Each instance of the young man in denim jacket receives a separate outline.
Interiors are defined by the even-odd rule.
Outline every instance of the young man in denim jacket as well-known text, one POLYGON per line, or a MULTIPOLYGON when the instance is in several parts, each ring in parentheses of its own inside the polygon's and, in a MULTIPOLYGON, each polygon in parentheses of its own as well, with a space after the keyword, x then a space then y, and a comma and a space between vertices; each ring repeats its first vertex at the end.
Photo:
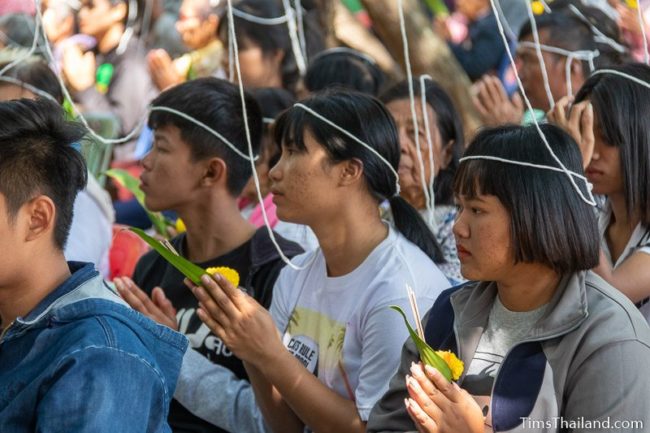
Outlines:
POLYGON ((156 324, 131 309, 106 286, 92 264, 66 262, 63 253, 72 217, 73 205, 76 195, 86 184, 86 169, 82 156, 70 146, 84 134, 76 125, 65 121, 61 109, 48 100, 30 101, 25 99, 0 103, 0 251, 0 316, 2 331, 0 338, 0 429, 3 433, 34 432, 170 432, 166 419, 187 341, 183 336, 156 324))

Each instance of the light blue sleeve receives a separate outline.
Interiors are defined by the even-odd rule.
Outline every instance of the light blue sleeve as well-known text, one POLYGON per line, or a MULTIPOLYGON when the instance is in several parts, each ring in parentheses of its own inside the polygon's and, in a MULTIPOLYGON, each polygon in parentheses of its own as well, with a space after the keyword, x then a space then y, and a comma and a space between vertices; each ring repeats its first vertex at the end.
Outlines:
POLYGON ((193 414, 225 430, 246 433, 267 433, 272 431, 267 426, 255 399, 253 388, 248 381, 237 378, 232 371, 220 365, 214 364, 193 349, 188 349, 184 357, 174 397, 178 401, 193 414))

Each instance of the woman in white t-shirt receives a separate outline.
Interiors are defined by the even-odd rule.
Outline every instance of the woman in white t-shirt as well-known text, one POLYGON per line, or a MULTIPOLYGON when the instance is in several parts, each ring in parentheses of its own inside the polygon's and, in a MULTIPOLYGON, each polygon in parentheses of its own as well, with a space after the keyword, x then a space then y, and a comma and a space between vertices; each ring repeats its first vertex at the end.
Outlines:
POLYGON ((646 304, 650 295, 650 126, 647 116, 650 111, 650 88, 634 81, 634 77, 650 85, 650 67, 639 63, 610 68, 633 78, 606 72, 594 75, 586 81, 576 96, 576 104, 589 101, 593 107, 593 124, 594 136, 593 153, 585 172, 593 187, 593 192, 607 196, 605 208, 600 216, 601 250, 599 265, 593 270, 627 296, 640 307, 646 319, 650 318, 649 312, 644 311, 650 304, 646 304))
POLYGON ((406 286, 413 287, 419 306, 429 305, 450 284, 431 259, 441 255, 435 239, 418 212, 399 196, 397 171, 400 157, 399 141, 393 120, 381 102, 369 96, 349 91, 332 91, 311 97, 285 112, 276 122, 275 141, 282 149, 281 159, 269 172, 278 216, 282 220, 308 225, 317 236, 321 248, 297 257, 293 262, 303 269, 284 268, 275 286, 271 314, 219 277, 203 280, 203 288, 192 287, 202 304, 199 316, 246 365, 257 401, 268 425, 274 432, 328 431, 363 432, 371 408, 387 389, 388 381, 398 366, 401 346, 408 335, 401 316, 387 307, 397 304, 407 311, 412 323, 406 286), (389 199, 395 222, 395 229, 380 219, 378 204, 389 199))

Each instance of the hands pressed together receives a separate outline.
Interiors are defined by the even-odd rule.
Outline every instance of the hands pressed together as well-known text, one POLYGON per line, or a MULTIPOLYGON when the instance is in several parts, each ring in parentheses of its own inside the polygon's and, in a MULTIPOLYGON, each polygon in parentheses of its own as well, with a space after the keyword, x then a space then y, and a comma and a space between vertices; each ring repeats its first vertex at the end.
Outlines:
MULTIPOLYGON (((237 357, 254 365, 263 364, 274 355, 283 352, 284 348, 279 333, 269 312, 245 292, 234 286, 219 274, 213 276, 203 275, 200 287, 186 279, 185 283, 197 298, 199 302, 198 316, 224 343, 237 357)), ((163 289, 159 287, 154 288, 150 297, 129 278, 121 277, 114 280, 118 293, 131 307, 155 321, 176 330, 178 329, 176 310, 164 293, 163 289)))
POLYGON ((422 367, 421 363, 413 364, 411 366, 411 375, 406 376, 406 385, 409 396, 405 401, 405 407, 420 433, 481 433, 485 431, 484 417, 480 407, 471 395, 454 383, 449 382, 435 369, 429 366, 422 367))
POLYGON ((594 127, 594 114, 592 104, 588 101, 583 101, 577 104, 573 104, 573 97, 565 96, 556 103, 553 109, 547 113, 547 118, 549 122, 554 124, 563 129, 572 136, 579 146, 583 157, 583 168, 587 167, 592 158, 595 144, 594 127))

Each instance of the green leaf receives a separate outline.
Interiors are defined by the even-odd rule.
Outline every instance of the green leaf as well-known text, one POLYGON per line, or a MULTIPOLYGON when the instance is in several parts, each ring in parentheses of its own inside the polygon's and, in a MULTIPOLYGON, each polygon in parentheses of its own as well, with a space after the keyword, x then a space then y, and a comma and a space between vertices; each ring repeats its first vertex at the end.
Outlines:
POLYGON ((159 241, 148 235, 143 230, 132 227, 128 228, 139 236, 173 266, 195 284, 201 284, 200 277, 207 273, 205 270, 182 257, 175 254, 169 250, 161 243, 159 241))
POLYGON ((114 179, 130 192, 132 193, 138 202, 145 210, 154 227, 155 231, 163 237, 168 238, 167 226, 173 225, 159 212, 152 212, 147 209, 145 205, 145 195, 140 186, 140 181, 129 173, 128 171, 121 169, 110 169, 106 171, 106 175, 114 179))
POLYGON ((434 12, 435 15, 445 16, 449 16, 449 11, 446 5, 443 0, 425 0, 426 3, 430 10, 434 12))
POLYGON ((437 369, 450 383, 452 379, 452 374, 451 370, 445 361, 439 356, 435 352, 425 341, 420 338, 410 325, 404 311, 399 306, 393 305, 389 307, 401 314, 403 318, 409 333, 415 344, 420 354, 420 358, 423 363, 437 369))

